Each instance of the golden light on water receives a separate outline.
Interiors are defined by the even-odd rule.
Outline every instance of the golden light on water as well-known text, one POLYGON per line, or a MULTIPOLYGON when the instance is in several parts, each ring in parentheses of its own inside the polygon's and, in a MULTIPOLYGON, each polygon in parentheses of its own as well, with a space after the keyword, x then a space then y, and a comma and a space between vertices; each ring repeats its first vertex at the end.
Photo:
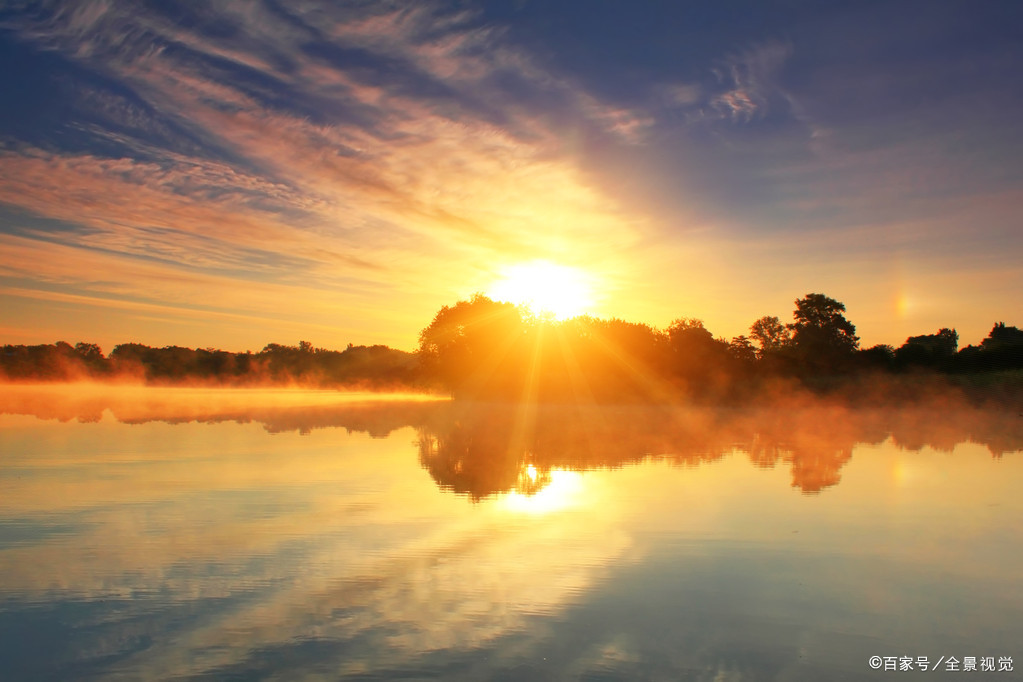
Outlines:
MULTIPOLYGON (((532 494, 526 494, 517 490, 510 493, 502 500, 504 508, 511 512, 533 514, 544 514, 569 508, 581 503, 583 489, 583 477, 580 472, 561 469, 552 469, 546 475, 550 480, 544 487, 532 494)), ((524 479, 534 483, 541 475, 532 464, 523 471, 524 479)))
POLYGON ((503 270, 502 277, 491 288, 487 295, 492 299, 526 306, 536 315, 550 315, 559 320, 563 320, 583 314, 593 305, 593 292, 590 277, 580 269, 557 264, 542 259, 530 262, 513 265, 503 270))

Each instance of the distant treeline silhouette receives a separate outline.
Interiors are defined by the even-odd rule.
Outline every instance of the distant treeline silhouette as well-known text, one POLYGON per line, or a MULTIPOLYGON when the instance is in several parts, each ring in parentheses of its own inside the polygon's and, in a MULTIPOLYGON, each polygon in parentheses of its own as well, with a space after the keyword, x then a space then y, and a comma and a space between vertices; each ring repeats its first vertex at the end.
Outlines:
POLYGON ((0 357, 0 373, 13 380, 56 380, 99 379, 138 380, 150 383, 201 383, 243 386, 252 385, 354 386, 369 388, 409 387, 417 385, 417 359, 414 354, 381 346, 355 346, 351 344, 343 351, 315 348, 308 341, 301 341, 297 347, 271 343, 258 352, 235 353, 211 348, 195 349, 176 346, 156 348, 136 343, 118 344, 106 358, 97 344, 79 342, 74 346, 64 342, 41 345, 4 345, 0 357))
POLYGON ((0 373, 13 380, 134 379, 150 383, 297 384, 322 387, 435 388, 463 397, 567 401, 699 398, 729 399, 758 394, 775 381, 793 381, 812 388, 853 385, 862 376, 940 374, 956 380, 997 371, 1023 369, 1023 331, 999 321, 983 341, 960 349, 957 330, 944 327, 935 333, 910 337, 898 348, 884 344, 861 350, 855 327, 845 316, 845 304, 814 292, 796 300, 791 324, 769 315, 752 323, 749 334, 726 339, 714 336, 698 318, 678 318, 663 330, 639 323, 582 316, 563 321, 536 316, 510 303, 496 302, 481 294, 440 309, 427 327, 420 332, 418 351, 410 353, 382 346, 349 346, 343 351, 325 350, 303 340, 297 347, 270 343, 257 353, 177 347, 155 348, 135 343, 117 345, 107 357, 97 344, 4 345, 0 357, 0 373))

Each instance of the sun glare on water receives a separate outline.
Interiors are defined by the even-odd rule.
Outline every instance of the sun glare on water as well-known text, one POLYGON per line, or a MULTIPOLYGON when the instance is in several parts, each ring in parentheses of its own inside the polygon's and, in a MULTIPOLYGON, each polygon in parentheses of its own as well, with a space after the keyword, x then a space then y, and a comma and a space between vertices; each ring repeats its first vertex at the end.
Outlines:
POLYGON ((488 294, 492 299, 527 306, 535 315, 549 314, 560 321, 583 314, 593 305, 591 288, 587 276, 579 269, 543 261, 535 261, 508 267, 502 271, 503 278, 494 284, 488 294))
MULTIPOLYGON (((583 478, 581 473, 562 469, 553 469, 548 473, 549 478, 539 490, 528 494, 515 490, 503 498, 503 505, 506 510, 517 513, 542 514, 563 510, 578 505, 582 498, 583 478)), ((534 483, 539 473, 531 464, 524 473, 534 483)))

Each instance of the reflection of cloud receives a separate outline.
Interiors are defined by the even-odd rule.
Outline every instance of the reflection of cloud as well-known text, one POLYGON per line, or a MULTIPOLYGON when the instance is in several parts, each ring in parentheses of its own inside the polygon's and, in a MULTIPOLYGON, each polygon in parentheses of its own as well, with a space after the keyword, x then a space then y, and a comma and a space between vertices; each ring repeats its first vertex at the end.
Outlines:
MULTIPOLYGON (((416 462, 419 431, 404 427, 379 440, 315 425, 373 432, 374 424, 424 423, 449 440, 475 415, 463 406, 447 404, 383 408, 341 404, 328 392, 149 390, 153 405, 126 389, 139 421, 128 426, 101 415, 96 423, 44 423, 10 414, 0 417, 0 586, 6 615, 32 608, 35 618, 60 618, 74 634, 55 666, 154 677, 274 674, 351 675, 432 670, 433 663, 477 666, 464 677, 480 679, 541 653, 565 678, 599 670, 641 676, 653 660, 661 669, 754 670, 745 648, 787 652, 793 631, 845 627, 844 609, 865 591, 895 613, 914 603, 899 584, 883 585, 893 555, 916 575, 920 566, 953 568, 979 584, 1002 577, 1009 527, 1017 516, 1011 491, 1020 459, 993 460, 979 445, 957 445, 948 457, 898 446, 994 433, 1021 443, 1014 421, 982 410, 884 412, 805 404, 780 411, 611 408, 573 419, 574 407, 538 411, 529 465, 510 453, 510 484, 534 495, 502 494, 472 502, 440 490, 416 462), (843 467, 842 493, 808 498, 791 492, 787 470, 764 471, 743 461, 753 433, 760 465, 782 462, 830 476, 827 455, 852 442, 843 467), (808 584, 833 606, 804 620, 808 584), (752 614, 780 614, 789 629, 766 628, 752 614), (266 413, 244 405, 255 398, 280 403, 266 413), (267 430, 254 424, 217 422, 220 418, 264 420, 267 430), (219 396, 204 420, 194 408, 219 396), (172 425, 147 419, 201 420, 172 425), (948 504, 953 487, 965 504, 948 504)), ((481 450, 446 450, 466 458, 509 446, 501 420, 514 420, 514 410, 480 409, 462 444, 497 430, 481 450)))
POLYGON ((123 600, 123 608, 104 617, 103 636, 87 647, 76 641, 77 666, 107 655, 125 657, 125 643, 158 631, 151 644, 117 664, 120 671, 162 677, 216 673, 235 666, 261 665, 267 652, 290 647, 300 640, 337 644, 303 663, 312 669, 325 663, 347 674, 386 665, 402 665, 434 650, 471 650, 506 635, 529 630, 531 620, 556 613, 591 589, 608 563, 621 556, 630 543, 614 514, 599 506, 600 490, 593 490, 570 514, 552 510, 541 519, 511 523, 501 504, 486 502, 467 510, 463 500, 439 493, 410 459, 410 430, 383 441, 343 435, 334 430, 273 435, 245 425, 125 426, 102 421, 97 424, 44 425, 46 445, 21 453, 39 476, 3 499, 0 509, 5 518, 30 518, 46 508, 44 524, 71 518, 75 523, 0 549, 0 572, 4 596, 36 603, 75 600, 92 615, 108 600, 123 600), (119 442, 132 453, 109 454, 111 442, 119 442))
MULTIPOLYGON (((263 651, 309 638, 325 641, 361 643, 355 651, 328 653, 328 661, 344 674, 355 674, 384 664, 401 667, 433 651, 467 651, 486 646, 502 636, 529 629, 532 618, 555 614, 592 588, 599 570, 626 548, 624 536, 611 530, 603 546, 568 541, 576 539, 577 526, 569 519, 548 517, 549 523, 529 530, 511 530, 498 519, 483 520, 479 527, 455 531, 453 536, 429 535, 412 543, 374 549, 368 560, 348 562, 337 558, 351 553, 349 545, 321 546, 318 554, 302 556, 312 566, 330 565, 332 573, 304 576, 253 605, 213 616, 173 645, 155 647, 132 662, 139 668, 193 674, 233 665, 247 665, 263 651), (252 624, 239 630, 237 622, 252 624)), ((318 667, 324 661, 308 661, 309 667, 318 667)))

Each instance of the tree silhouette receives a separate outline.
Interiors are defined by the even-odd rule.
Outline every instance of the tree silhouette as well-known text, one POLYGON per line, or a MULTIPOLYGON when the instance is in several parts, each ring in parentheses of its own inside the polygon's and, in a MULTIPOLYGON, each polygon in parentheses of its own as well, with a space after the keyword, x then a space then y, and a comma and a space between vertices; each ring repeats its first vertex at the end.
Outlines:
POLYGON ((823 294, 813 293, 795 301, 794 323, 789 326, 793 333, 793 344, 809 368, 818 371, 840 369, 858 347, 859 339, 855 334, 855 326, 846 319, 843 313, 846 309, 844 304, 823 294))
POLYGON ((864 367, 876 369, 890 370, 894 366, 896 355, 896 351, 891 345, 885 344, 878 344, 867 349, 860 350, 858 355, 861 360, 864 367))
POLYGON ((86 362, 95 362, 103 359, 103 354, 99 345, 93 343, 79 342, 74 345, 75 350, 86 362))
POLYGON ((903 345, 895 351, 895 357, 897 364, 901 367, 916 365, 936 367, 949 365, 955 359, 958 349, 958 335, 955 329, 943 328, 936 334, 924 335, 909 337, 903 345))
POLYGON ((731 359, 728 342, 713 337, 701 320, 694 318, 680 318, 673 321, 666 330, 669 347, 673 357, 672 363, 675 374, 685 382, 690 390, 716 388, 724 381, 731 359))
POLYGON ((760 357, 764 357, 770 353, 778 351, 790 345, 792 340, 790 331, 780 320, 777 316, 763 316, 750 326, 750 337, 760 345, 759 353, 760 357))
POLYGON ((1023 368, 1023 331, 1014 326, 1009 326, 1002 322, 998 322, 993 327, 987 338, 983 339, 980 346, 969 361, 973 365, 985 370, 995 370, 1023 368))
POLYGON ((524 348, 523 339, 526 330, 520 309, 510 303, 496 302, 477 292, 469 301, 460 301, 453 306, 443 306, 429 325, 421 331, 417 353, 425 373, 456 392, 474 390, 497 390, 503 379, 521 378, 524 348))
POLYGON ((729 351, 734 358, 742 363, 753 364, 757 358, 757 350, 746 336, 742 335, 734 337, 729 345, 729 351))
POLYGON ((1003 322, 998 322, 993 327, 987 338, 981 341, 981 347, 987 350, 994 350, 1007 347, 1023 347, 1023 331, 1014 326, 1008 326, 1003 322))

